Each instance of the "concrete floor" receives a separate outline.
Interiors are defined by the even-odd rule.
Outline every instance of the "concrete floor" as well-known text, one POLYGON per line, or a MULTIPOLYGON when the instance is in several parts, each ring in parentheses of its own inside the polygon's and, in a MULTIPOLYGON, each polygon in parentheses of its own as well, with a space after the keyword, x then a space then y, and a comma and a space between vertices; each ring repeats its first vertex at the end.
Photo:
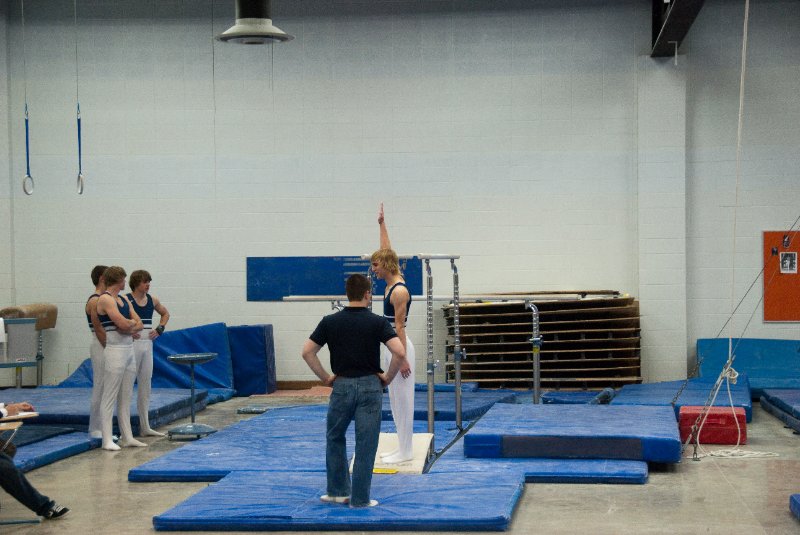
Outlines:
MULTIPOLYGON (((515 512, 509 534, 543 533, 646 534, 660 533, 679 534, 713 533, 726 534, 800 534, 800 522, 789 513, 788 501, 791 494, 800 492, 800 438, 755 404, 753 421, 748 428, 748 444, 743 450, 778 452, 779 457, 760 459, 733 459, 705 458, 698 463, 687 459, 679 465, 651 467, 649 483, 642 485, 610 485, 528 484, 515 512)), ((203 488, 207 483, 128 483, 127 470, 179 446, 180 442, 147 438, 148 448, 127 448, 120 452, 91 451, 30 472, 28 477, 38 489, 72 510, 65 518, 36 525, 0 526, 0 533, 55 535, 78 533, 139 534, 152 532, 152 518, 203 488)), ((211 406, 198 415, 198 421, 220 428, 251 416, 235 414, 238 407, 254 404, 275 406, 308 403, 309 399, 265 398, 251 399, 239 398, 211 406)), ((33 518, 32 514, 0 490, 0 519, 33 518)))

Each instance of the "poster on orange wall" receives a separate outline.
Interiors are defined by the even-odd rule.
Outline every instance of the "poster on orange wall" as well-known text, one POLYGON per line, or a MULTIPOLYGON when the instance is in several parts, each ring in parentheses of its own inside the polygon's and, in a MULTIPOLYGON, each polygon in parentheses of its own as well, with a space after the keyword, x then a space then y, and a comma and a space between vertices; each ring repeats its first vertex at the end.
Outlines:
POLYGON ((763 309, 765 322, 795 322, 800 321, 800 274, 798 274, 798 251, 800 251, 800 231, 763 231, 763 251, 764 267, 763 278, 764 292, 763 309))

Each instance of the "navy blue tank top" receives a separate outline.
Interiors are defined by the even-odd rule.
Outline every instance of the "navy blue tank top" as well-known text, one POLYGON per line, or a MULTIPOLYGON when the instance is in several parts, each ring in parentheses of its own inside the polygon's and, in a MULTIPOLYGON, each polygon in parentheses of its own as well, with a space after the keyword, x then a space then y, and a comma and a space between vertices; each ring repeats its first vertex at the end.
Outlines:
MULTIPOLYGON (((94 327, 92 323, 90 314, 86 313, 87 322, 90 330, 93 334, 94 332, 94 327)), ((99 296, 101 294, 93 293, 87 300, 87 304, 94 298, 99 296)))
MULTIPOLYGON (((399 286, 407 287, 404 282, 398 282, 389 289, 389 291, 384 298, 384 317, 388 319, 390 322, 394 323, 395 319, 395 311, 394 306, 390 301, 393 291, 399 286)), ((409 293, 409 299, 406 306, 406 319, 408 318, 408 314, 410 310, 412 299, 410 292, 409 293)))
POLYGON ((152 329, 152 321, 154 310, 154 302, 150 294, 146 294, 146 304, 143 306, 139 306, 131 292, 127 294, 127 296, 133 308, 139 316, 143 324, 144 329, 152 329))
MULTIPOLYGON (((116 331, 117 327, 108 315, 98 313, 99 319, 105 331, 116 331)), ((131 319, 130 308, 127 300, 126 300, 120 296, 119 299, 123 300, 123 305, 119 305, 117 302, 117 307, 122 316, 128 319, 131 319)), ((106 294, 111 295, 109 292, 103 292, 106 294)))

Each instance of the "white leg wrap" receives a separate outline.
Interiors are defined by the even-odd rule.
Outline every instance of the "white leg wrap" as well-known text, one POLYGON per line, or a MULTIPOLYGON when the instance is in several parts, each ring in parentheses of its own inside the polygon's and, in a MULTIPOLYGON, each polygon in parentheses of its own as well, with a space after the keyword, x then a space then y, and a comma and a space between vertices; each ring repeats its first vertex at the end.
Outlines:
MULTIPOLYGON (((137 370, 136 381, 138 389, 137 394, 137 409, 139 417, 140 429, 140 435, 147 433, 150 429, 148 413, 153 369, 153 343, 148 337, 147 339, 134 340, 134 351, 136 368, 137 370)), ((143 339, 147 335, 143 334, 143 339)))
POLYGON ((101 402, 103 389, 104 367, 104 360, 103 358, 104 348, 93 332, 90 348, 90 358, 92 365, 92 391, 91 396, 89 425, 88 432, 92 435, 96 435, 102 433, 102 419, 101 402))
MULTIPOLYGON (((409 459, 413 457, 413 434, 414 412, 415 382, 415 349, 410 339, 406 336, 406 355, 411 367, 411 375, 407 378, 403 378, 399 373, 388 387, 392 413, 398 435, 398 457, 409 459)), ((384 360, 384 369, 388 369, 388 363, 391 359, 391 353, 382 345, 384 360)))

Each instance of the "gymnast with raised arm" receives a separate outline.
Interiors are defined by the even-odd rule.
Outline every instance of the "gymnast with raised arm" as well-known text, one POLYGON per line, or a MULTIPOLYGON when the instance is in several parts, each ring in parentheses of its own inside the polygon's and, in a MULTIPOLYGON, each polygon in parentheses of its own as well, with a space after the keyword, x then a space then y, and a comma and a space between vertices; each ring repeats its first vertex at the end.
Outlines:
MULTIPOLYGON (((398 254, 392 249, 385 221, 383 203, 381 203, 378 216, 380 248, 371 255, 371 268, 376 277, 386 282, 386 289, 384 297, 384 315, 391 323, 404 347, 406 354, 405 362, 397 377, 388 387, 392 413, 398 436, 398 449, 381 454, 382 462, 392 464, 405 462, 413 459, 414 388, 415 348, 406 334, 406 325, 412 299, 399 268, 398 254)), ((382 357, 385 368, 389 365, 391 353, 382 346, 382 357)))

